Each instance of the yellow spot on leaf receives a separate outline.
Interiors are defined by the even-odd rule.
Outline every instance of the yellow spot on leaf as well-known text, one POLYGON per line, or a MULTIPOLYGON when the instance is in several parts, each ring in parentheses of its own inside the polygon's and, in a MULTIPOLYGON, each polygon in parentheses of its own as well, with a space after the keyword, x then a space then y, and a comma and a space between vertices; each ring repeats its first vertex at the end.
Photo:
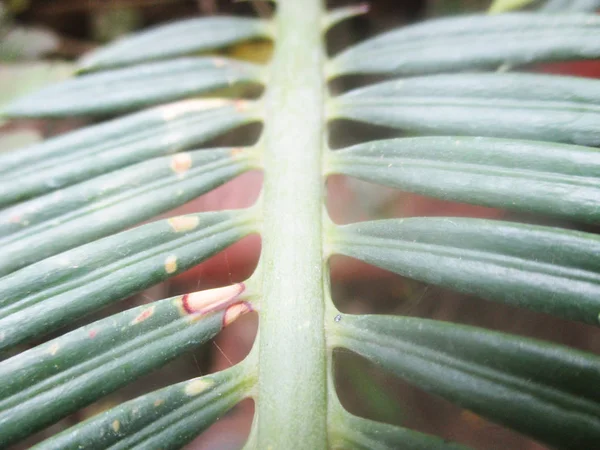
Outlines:
POLYGON ((171 255, 166 258, 165 263, 165 269, 166 273, 171 274, 176 272, 177 270, 177 258, 175 255, 171 255))
POLYGON ((112 423, 112 429, 115 431, 113 432, 118 432, 120 428, 120 422, 118 420, 114 420, 112 423))
POLYGON ((58 351, 60 349, 60 345, 57 343, 55 343, 51 345, 48 351, 51 355, 55 355, 58 351))
POLYGON ((191 156, 187 153, 180 153, 173 156, 171 160, 171 164, 170 166, 173 171, 178 174, 182 175, 190 169, 192 165, 192 161, 191 156))
POLYGON ((168 222, 172 229, 176 232, 185 232, 190 231, 196 228, 199 224, 199 218, 196 216, 177 216, 179 217, 174 217, 168 220, 168 222))
POLYGON ((188 383, 185 387, 185 394, 189 396, 195 396, 205 391, 210 388, 214 385, 214 381, 210 379, 197 379, 188 383))
POLYGON ((157 407, 163 404, 164 402, 164 400, 159 399, 154 402, 154 406, 157 407))

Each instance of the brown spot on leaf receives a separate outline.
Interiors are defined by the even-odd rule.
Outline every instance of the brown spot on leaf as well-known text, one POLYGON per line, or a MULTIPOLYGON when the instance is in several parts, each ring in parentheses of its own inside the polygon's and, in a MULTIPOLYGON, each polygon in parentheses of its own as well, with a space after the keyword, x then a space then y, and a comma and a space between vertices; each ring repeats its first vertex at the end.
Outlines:
POLYGON ((155 309, 155 306, 151 306, 143 311, 129 324, 134 325, 141 323, 151 317, 154 313, 155 309))
POLYGON ((185 389, 185 394, 189 396, 195 396, 205 391, 214 385, 214 381, 211 379, 196 379, 186 384, 185 389))
POLYGON ((176 232, 185 232, 190 231, 196 228, 200 221, 198 216, 179 216, 171 218, 168 222, 172 229, 176 232))
POLYGON ((223 317, 223 322, 222 326, 225 327, 232 323, 238 318, 243 315, 253 310, 251 305, 246 302, 239 302, 228 307, 223 317))
POLYGON ((164 263, 166 273, 171 274, 176 272, 177 270, 177 258, 175 255, 171 255, 166 258, 165 263, 165 265, 164 263))
POLYGON ((188 171, 192 165, 192 161, 191 156, 187 153, 178 153, 172 157, 170 166, 173 171, 178 174, 181 175, 188 171))

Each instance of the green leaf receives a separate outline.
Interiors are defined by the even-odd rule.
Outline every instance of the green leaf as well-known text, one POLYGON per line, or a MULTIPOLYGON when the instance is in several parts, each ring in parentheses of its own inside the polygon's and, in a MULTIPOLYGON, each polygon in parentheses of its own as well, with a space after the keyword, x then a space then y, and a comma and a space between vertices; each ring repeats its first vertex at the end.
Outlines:
POLYGON ((333 100, 330 116, 336 118, 344 118, 430 134, 449 134, 519 138, 572 143, 587 145, 600 145, 600 81, 588 79, 542 75, 497 73, 493 74, 464 74, 425 76, 381 83, 352 91, 333 100))
POLYGON ((205 17, 186 20, 171 24, 156 27, 119 40, 88 55, 81 62, 80 67, 84 70, 95 70, 108 67, 127 65, 153 60, 164 59, 227 46, 235 43, 253 38, 269 37, 269 23, 262 20, 236 17, 205 17))
POLYGON ((399 449, 406 450, 467 450, 467 447, 452 443, 436 437, 417 432, 404 428, 376 422, 354 416, 344 411, 340 411, 335 414, 331 421, 330 438, 332 448, 342 450, 395 450, 399 449))
POLYGON ((130 110, 159 103, 180 99, 246 82, 258 82, 260 78, 261 68, 255 65, 224 58, 209 57, 205 58, 185 58, 162 62, 158 62, 77 77, 48 87, 16 101, 6 107, 4 114, 10 117, 58 117, 82 115, 103 115, 130 110))
POLYGON ((565 14, 555 15, 523 12, 497 15, 475 15, 438 19, 388 32, 344 51, 332 60, 328 69, 330 77, 349 74, 365 73, 398 74, 406 75, 472 69, 494 69, 504 65, 520 65, 552 60, 593 59, 600 57, 600 17, 588 14, 565 14))
POLYGON ((600 0, 548 0, 545 5, 540 9, 543 11, 551 12, 570 11, 574 12, 578 11, 587 12, 592 12, 600 8, 600 0))
MULTIPOLYGON (((0 350, 57 328, 73 319, 131 295, 190 268, 256 230, 253 211, 223 211, 188 215, 155 222, 96 241, 41 261, 4 277, 0 286, 0 350)), ((19 260, 7 260, 3 258, 5 273, 24 264, 19 260)))
POLYGON ((592 234, 547 227, 533 226, 496 221, 447 217, 449 218, 426 218, 396 219, 367 222, 338 227, 332 233, 332 252, 350 256, 408 277, 458 290, 485 298, 598 325, 600 309, 600 237, 592 234))
POLYGON ((529 141, 506 140, 493 138, 449 137, 448 136, 395 139, 370 142, 329 153, 330 173, 341 173, 372 182, 442 199, 508 209, 513 209, 560 216, 592 223, 600 223, 600 152, 594 148, 529 141))
MULTIPOLYGON (((227 287, 171 298, 138 307, 90 324, 43 344, 0 363, 0 375, 3 381, 0 391, 0 429, 3 445, 8 445, 52 423, 158 367, 180 354, 206 342, 217 334, 224 326, 225 310, 240 293, 240 284, 227 287), (214 299, 224 293, 226 297, 214 299), (196 305, 206 305, 203 310, 196 305)), ((168 408, 159 408, 155 412, 166 413, 168 408)), ((112 435, 122 437, 126 429, 112 435)), ((121 416, 123 428, 128 425, 121 416)), ((171 391, 177 400, 184 400, 171 391)))
POLYGON ((356 352, 404 379, 430 392, 441 396, 481 415, 508 426, 552 446, 568 449, 595 447, 600 438, 600 392, 597 388, 600 382, 600 358, 574 349, 476 328, 423 319, 379 316, 344 316, 337 322, 332 322, 333 344, 356 352))
POLYGON ((56 137, 27 148, 0 154, 0 206, 6 206, 17 200, 45 193, 154 157, 171 154, 204 142, 228 130, 257 120, 258 116, 253 104, 245 101, 233 101, 217 99, 204 100, 187 100, 162 106, 56 137))
POLYGON ((488 11, 488 13, 492 14, 501 13, 512 10, 521 8, 525 6, 534 2, 536 0, 494 0, 488 11))
POLYGON ((34 447, 37 450, 59 450, 89 448, 134 449, 179 449, 207 428, 247 395, 254 382, 239 365, 217 373, 179 383, 132 400, 96 416, 49 439, 34 447))
POLYGON ((0 244, 6 264, 0 263, 0 272, 6 267, 17 268, 119 231, 186 203, 256 166, 256 156, 248 149, 212 149, 177 154, 173 156, 158 158, 131 166, 11 207, 0 211, 0 244), (18 266, 8 261, 19 261, 18 266))
POLYGON ((50 63, 46 62, 29 62, 31 63, 11 64, 4 64, 0 65, 0 110, 6 104, 14 99, 38 89, 48 84, 66 79, 72 74, 74 69, 71 64, 54 62, 50 63))

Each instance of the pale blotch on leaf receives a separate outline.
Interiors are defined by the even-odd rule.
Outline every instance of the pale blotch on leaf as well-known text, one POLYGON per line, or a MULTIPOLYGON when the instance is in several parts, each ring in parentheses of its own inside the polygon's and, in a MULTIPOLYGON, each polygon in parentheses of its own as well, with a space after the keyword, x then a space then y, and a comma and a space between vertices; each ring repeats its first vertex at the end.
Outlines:
POLYGON ((171 255, 166 258, 165 263, 165 265, 164 263, 166 273, 171 274, 176 272, 177 270, 177 258, 175 255, 171 255))
POLYGON ((185 389, 185 394, 189 396, 195 396, 205 391, 210 388, 214 385, 214 381, 210 379, 198 379, 190 382, 186 384, 185 389))
POLYGON ((194 229, 198 226, 200 221, 198 216, 179 216, 171 218, 168 222, 172 229, 177 233, 190 231, 194 229))
POLYGON ((155 407, 158 407, 164 403, 164 400, 159 399, 155 401, 154 404, 155 407))
POLYGON ((197 100, 190 100, 173 103, 159 108, 165 121, 170 121, 184 114, 199 111, 220 107, 231 104, 231 100, 221 99, 201 99, 197 100))
POLYGON ((192 160, 191 156, 187 153, 179 153, 172 157, 170 166, 173 171, 178 175, 182 175, 189 170, 192 166, 192 160))
POLYGON ((114 420, 112 423, 112 429, 115 431, 113 432, 118 432, 120 428, 120 422, 118 420, 114 420))
POLYGON ((48 351, 50 353, 48 354, 54 355, 57 353, 60 348, 60 345, 57 343, 55 343, 51 345, 48 351))

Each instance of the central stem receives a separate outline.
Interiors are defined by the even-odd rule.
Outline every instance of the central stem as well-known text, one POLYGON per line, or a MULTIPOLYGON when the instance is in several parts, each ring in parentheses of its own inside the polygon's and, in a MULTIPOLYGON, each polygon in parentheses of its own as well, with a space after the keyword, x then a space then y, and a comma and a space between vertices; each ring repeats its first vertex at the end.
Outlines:
POLYGON ((265 176, 263 197, 264 215, 262 260, 263 296, 260 307, 259 341, 259 389, 257 397, 257 449, 323 449, 327 447, 326 412, 326 358, 324 328, 323 262, 321 218, 324 190, 321 162, 322 158, 324 129, 324 103, 326 92, 324 73, 324 53, 321 27, 323 12, 322 0, 278 0, 275 24, 276 41, 269 82, 265 97, 266 102, 264 168, 265 176))

